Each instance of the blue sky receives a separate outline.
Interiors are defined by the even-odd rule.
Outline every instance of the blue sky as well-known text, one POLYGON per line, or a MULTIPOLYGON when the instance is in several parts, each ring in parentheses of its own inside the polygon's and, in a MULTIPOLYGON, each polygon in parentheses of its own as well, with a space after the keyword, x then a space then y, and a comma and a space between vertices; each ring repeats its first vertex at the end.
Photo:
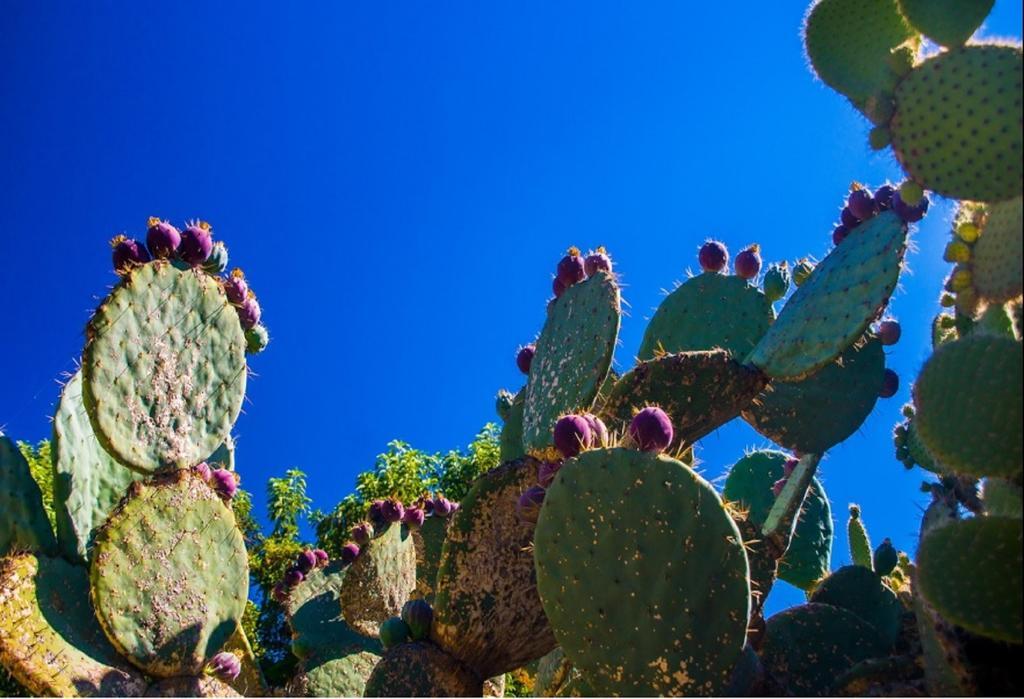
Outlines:
MULTIPOLYGON (((814 79, 805 64, 798 32, 806 3, 396 3, 303 3, 301 13, 276 2, 58 3, 24 0, 6 4, 0 20, 0 228, 0 298, 4 299, 0 424, 15 439, 47 437, 61 373, 74 368, 90 313, 113 280, 107 240, 119 231, 142 235, 147 216, 210 220, 259 294, 273 341, 254 361, 246 411, 237 424, 239 467, 250 490, 292 465, 307 470, 314 504, 327 509, 352 488, 353 479, 393 437, 436 451, 464 444, 493 415, 494 392, 520 386, 514 351, 540 329, 554 265, 567 246, 607 246, 616 261, 631 310, 624 324, 616 365, 627 370, 661 291, 696 267, 696 247, 708 235, 722 239, 733 249, 759 241, 767 261, 826 253, 832 224, 851 180, 877 184, 900 175, 890 154, 869 151, 866 124, 842 98, 814 79)), ((904 337, 887 358, 904 380, 898 396, 879 404, 860 432, 832 452, 821 468, 838 518, 834 565, 846 563, 845 504, 859 501, 875 541, 889 535, 899 547, 912 550, 919 517, 921 472, 908 473, 893 459, 890 432, 916 371, 929 352, 928 329, 941 284, 941 254, 951 209, 941 201, 916 233, 917 247, 892 308, 904 324, 904 337)), ((737 420, 704 440, 700 456, 711 479, 762 438, 737 420)), ((1021 4, 999 0, 982 34, 1020 37, 1021 4)), ((780 588, 771 607, 794 603, 801 595, 780 588)))

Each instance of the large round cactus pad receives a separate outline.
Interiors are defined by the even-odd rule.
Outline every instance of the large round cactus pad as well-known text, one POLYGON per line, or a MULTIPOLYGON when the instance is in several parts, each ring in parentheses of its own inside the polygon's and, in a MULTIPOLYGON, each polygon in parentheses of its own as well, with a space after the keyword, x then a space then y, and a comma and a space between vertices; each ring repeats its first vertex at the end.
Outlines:
POLYGON ((86 561, 94 530, 101 526, 113 508, 124 495, 129 484, 144 476, 116 462, 101 446, 96 438, 82 398, 82 374, 79 370, 65 386, 53 423, 54 501, 58 543, 62 554, 71 560, 86 561))
POLYGON ((167 467, 190 467, 213 453, 227 438, 241 408, 246 383, 245 340, 238 318, 215 279, 199 271, 178 269, 166 263, 156 262, 135 268, 101 305, 86 329, 89 340, 83 355, 84 397, 96 435, 105 449, 120 462, 145 474, 167 467))
POLYGON ((51 551, 55 546, 54 536, 43 506, 41 490, 31 474, 28 463, 14 442, 0 432, 0 557, 11 551, 51 551))
POLYGON ((773 383, 742 412, 743 418, 760 433, 782 447, 802 453, 822 453, 851 436, 863 423, 874 407, 884 378, 885 356, 880 342, 872 338, 862 346, 854 345, 844 351, 838 360, 825 366, 801 381, 773 383))
POLYGON ((647 406, 658 405, 672 418, 674 429, 674 446, 679 447, 689 445, 735 417, 764 389, 768 378, 760 371, 737 362, 727 350, 718 349, 713 351, 687 352, 665 355, 641 362, 618 380, 604 405, 602 413, 614 430, 624 433, 635 413, 647 406))
POLYGON ((374 670, 366 684, 365 697, 481 697, 483 692, 483 681, 469 669, 457 660, 429 642, 421 641, 397 645, 389 649, 374 670))
POLYGON ((525 394, 523 421, 523 444, 528 453, 544 452, 551 445, 554 423, 566 412, 586 411, 591 407, 610 369, 620 324, 620 289, 612 275, 600 272, 585 281, 570 287, 553 305, 537 343, 525 394))
POLYGON ((437 577, 432 640, 483 677, 489 677, 512 670, 541 657, 555 647, 555 641, 537 591, 533 559, 529 549, 534 527, 516 516, 516 505, 520 494, 536 484, 538 462, 530 457, 499 466, 476 480, 450 525, 437 577))
POLYGON ((943 345, 926 362, 913 389, 916 412, 914 422, 917 434, 929 453, 945 470, 976 476, 1019 477, 1022 467, 1022 386, 1024 379, 1021 344, 1009 338, 982 334, 973 334, 956 342, 943 345))
POLYGON ((1007 201, 994 203, 987 207, 987 220, 982 234, 973 248, 973 286, 980 296, 992 302, 1005 302, 1020 296, 1022 292, 1022 269, 1024 265, 1024 225, 1022 217, 1022 196, 1007 201))
POLYGON ((994 4, 994 0, 899 0, 899 6, 902 13, 917 30, 940 45, 951 48, 962 45, 982 23, 994 4))
POLYGON ((588 451, 565 463, 548 490, 535 531, 535 557, 538 590, 556 638, 569 659, 601 696, 721 695, 744 645, 750 609, 749 567, 740 534, 712 487, 683 464, 665 456, 619 448, 588 451))
POLYGON ((295 680, 295 686, 301 696, 318 697, 363 697, 367 681, 380 660, 382 651, 379 647, 376 652, 369 650, 358 650, 350 646, 337 649, 327 648, 319 649, 317 653, 301 662, 300 671, 295 680))
POLYGON ((21 554, 0 559, 0 663, 27 689, 39 696, 137 696, 145 689, 146 679, 119 656, 96 624, 89 601, 87 571, 62 559, 21 554))
POLYGON ((441 559, 443 545, 446 540, 448 528, 451 521, 449 517, 431 516, 426 518, 422 527, 413 532, 416 554, 416 573, 417 577, 416 592, 419 597, 433 603, 437 575, 441 559))
POLYGON ((91 565, 92 598, 98 619, 112 642, 128 659, 153 676, 164 677, 195 674, 225 645, 240 623, 248 594, 248 565, 244 541, 233 514, 206 483, 186 469, 130 486, 129 495, 120 503, 97 534, 91 565))
POLYGON ((236 697, 243 696, 229 685, 214 677, 206 675, 175 677, 157 681, 147 689, 144 696, 149 697, 236 697))
POLYGON ((416 585, 416 555, 413 537, 405 525, 394 523, 378 534, 367 546, 362 548, 360 555, 347 569, 341 595, 341 607, 346 622, 356 631, 366 636, 377 638, 380 624, 389 618, 399 615, 403 606, 414 592, 416 585))
POLYGON ((722 348, 738 358, 746 356, 758 342, 774 319, 772 304, 759 289, 740 277, 711 272, 706 272, 689 279, 668 295, 658 308, 647 327, 637 358, 647 360, 664 353, 686 352, 722 348))
POLYGON ((899 11, 896 0, 821 0, 814 4, 806 18, 804 30, 805 49, 812 65, 819 78, 828 85, 846 96, 861 108, 867 99, 891 90, 897 79, 889 65, 890 52, 913 37, 914 33, 899 11))
POLYGON ((893 592, 882 581, 879 575, 867 568, 859 565, 849 565, 838 569, 822 581, 809 596, 809 602, 826 604, 847 609, 873 625, 890 645, 894 643, 900 631, 903 612, 902 607, 893 592))
POLYGON ((1024 532, 1020 518, 977 517, 953 523, 930 532, 922 539, 917 556, 918 588, 926 600, 946 619, 970 631, 995 639, 1018 644, 1022 643, 1024 609, 1022 604, 1024 532))
POLYGON ((907 227, 892 211, 886 211, 859 225, 814 270, 809 278, 794 292, 777 319, 747 359, 774 379, 794 381, 805 377, 834 360, 863 334, 869 324, 887 304, 897 284, 907 241, 907 227))
POLYGON ((765 639, 761 651, 761 658, 767 672, 793 696, 825 696, 830 694, 833 683, 841 675, 863 660, 888 654, 889 648, 875 627, 848 610, 824 604, 805 604, 788 609, 773 616, 767 620, 765 639))
POLYGON ((1020 196, 1022 191, 1024 143, 1021 128, 1024 112, 1021 99, 1022 55, 1020 47, 996 45, 972 45, 938 54, 919 65, 901 81, 895 93, 896 109, 890 125, 894 153, 907 174, 924 187, 951 198, 991 202, 1020 196))

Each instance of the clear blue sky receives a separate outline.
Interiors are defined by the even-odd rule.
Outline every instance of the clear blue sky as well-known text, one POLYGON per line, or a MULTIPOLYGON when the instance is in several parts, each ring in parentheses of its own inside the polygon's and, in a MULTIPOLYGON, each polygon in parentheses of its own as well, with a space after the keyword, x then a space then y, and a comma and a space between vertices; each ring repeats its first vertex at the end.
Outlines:
MULTIPOLYGON (((295 465, 307 471, 315 506, 330 508, 393 437, 436 451, 464 444, 493 414, 495 391, 520 386, 513 351, 540 329, 554 264, 568 245, 609 247, 624 281, 632 315, 625 320, 617 366, 629 369, 646 323, 663 292, 695 265, 696 245, 711 235, 732 247, 760 241, 767 261, 825 254, 838 209, 852 179, 875 185, 900 175, 890 155, 869 151, 864 120, 806 69, 798 32, 806 2, 684 3, 302 3, 302 13, 272 2, 66 3, 14 0, 0 14, 0 297, 2 305, 0 424, 15 439, 48 437, 60 373, 74 369, 90 312, 113 280, 107 239, 122 230, 141 236, 147 216, 209 219, 260 295, 273 344, 254 361, 246 411, 236 426, 240 472, 259 500, 265 479, 295 465)), ((905 380, 897 397, 880 403, 861 431, 830 454, 822 472, 838 518, 834 564, 846 563, 845 505, 859 501, 875 541, 890 535, 900 548, 913 549, 923 473, 908 473, 893 459, 890 433, 914 374, 929 351, 928 329, 941 283, 941 254, 951 209, 943 203, 924 221, 893 309, 904 323, 904 338, 887 359, 905 380)), ((763 439, 738 420, 704 440, 700 454, 710 478, 763 439)), ((983 34, 1020 37, 1021 4, 999 0, 983 34)), ((771 607, 795 602, 800 594, 779 589, 771 607)))

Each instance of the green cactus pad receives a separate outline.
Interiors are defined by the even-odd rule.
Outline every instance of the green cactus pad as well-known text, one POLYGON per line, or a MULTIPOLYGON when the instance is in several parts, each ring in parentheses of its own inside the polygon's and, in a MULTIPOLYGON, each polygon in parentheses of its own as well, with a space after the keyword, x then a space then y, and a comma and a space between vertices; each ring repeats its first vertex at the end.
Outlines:
POLYGON ((244 541, 232 512, 202 479, 185 469, 129 486, 129 492, 97 533, 91 563, 92 598, 98 619, 113 644, 132 662, 153 676, 166 677, 196 674, 222 648, 240 624, 248 593, 248 564, 244 541))
POLYGON ((768 618, 761 658, 767 672, 793 696, 828 696, 835 680, 858 663, 869 658, 880 657, 888 653, 888 646, 875 627, 846 609, 823 604, 804 604, 786 610, 768 618))
POLYGON ((876 696, 894 697, 899 696, 921 696, 919 681, 921 670, 915 658, 907 655, 873 658, 862 661, 836 679, 832 689, 836 695, 851 697, 876 696))
POLYGON ((1021 386, 1024 381, 1021 344, 1009 338, 980 334, 973 334, 958 341, 940 347, 925 364, 913 389, 916 431, 927 450, 944 469, 975 476, 1019 477, 1022 465, 1022 401, 1021 386))
POLYGON ((1022 487, 1020 483, 1015 483, 1003 479, 987 478, 984 482, 981 496, 986 514, 991 516, 1012 517, 1021 518, 1024 514, 1024 497, 1022 497, 1022 487))
POLYGON ((42 496, 38 485, 33 478, 28 464, 15 443, 0 432, 0 556, 19 551, 51 552, 56 546, 54 535, 42 503, 42 496))
POLYGON ((217 281, 202 272, 178 269, 161 261, 134 268, 101 305, 87 327, 88 343, 83 354, 84 400, 97 437, 105 450, 124 465, 146 474, 165 467, 191 467, 215 451, 224 441, 240 411, 246 385, 245 340, 238 318, 217 281))
POLYGON ((966 42, 982 23, 994 4, 994 0, 899 0, 899 9, 914 28, 940 45, 949 48, 960 46, 966 42))
POLYGON ((603 271, 570 288, 554 303, 538 340, 525 393, 523 421, 523 443, 527 453, 542 454, 551 444, 553 427, 558 418, 566 412, 587 411, 592 405, 610 369, 620 324, 620 289, 612 276, 603 271))
POLYGON ((905 224, 892 211, 886 211, 859 225, 814 270, 811 275, 791 296, 776 321, 754 349, 747 360, 775 379, 794 381, 805 377, 834 360, 862 335, 870 323, 887 304, 896 286, 906 248, 907 232, 905 224))
POLYGON ((37 557, 31 554, 20 554, 0 559, 0 663, 26 688, 40 696, 137 696, 145 689, 146 679, 119 656, 96 623, 89 603, 87 570, 59 558, 37 557))
POLYGON ((195 676, 174 677, 157 681, 146 690, 144 696, 149 697, 237 697, 242 696, 228 684, 212 676, 199 675, 195 676))
POLYGON ((514 460, 525 456, 523 444, 523 416, 525 396, 525 388, 517 393, 511 405, 508 416, 505 420, 499 439, 500 457, 502 462, 514 460))
POLYGON ((928 695, 937 697, 956 696, 973 696, 977 694, 972 682, 955 629, 952 625, 945 621, 925 602, 918 593, 913 596, 914 612, 921 648, 921 662, 924 672, 924 683, 928 695))
POLYGON ((430 516, 425 519, 423 526, 413 532, 416 554, 416 595, 433 604, 437 575, 441 559, 442 552, 451 518, 445 517, 430 516))
MULTIPOLYGON (((804 590, 809 589, 829 572, 834 528, 829 500, 820 481, 814 478, 803 504, 789 547, 779 565, 777 577, 804 590)), ((763 525, 775 500, 771 486, 784 475, 784 464, 789 457, 783 452, 763 450, 748 453, 731 468, 723 489, 723 497, 746 511, 748 519, 759 527, 763 525)))
POLYGON ((1022 283, 1022 269, 1024 265, 1024 225, 1022 215, 1022 197, 1018 196, 1010 200, 992 204, 987 207, 987 220, 982 234, 973 248, 973 286, 979 296, 993 303, 1002 303, 1020 296, 1024 290, 1022 283))
POLYGON ((888 61, 891 51, 912 38, 914 32, 900 13, 895 0, 822 0, 814 4, 805 21, 804 32, 805 49, 812 66, 820 79, 834 89, 843 94, 863 110, 865 102, 879 94, 891 91, 896 81, 896 76, 888 61))
POLYGON ((720 695, 730 681, 732 669, 744 645, 750 609, 749 567, 740 534, 712 487, 679 461, 649 453, 616 448, 587 451, 565 463, 548 489, 535 532, 537 584, 546 613, 565 654, 600 695, 720 695))
POLYGON ((72 560, 86 562, 93 533, 106 519, 112 509, 124 495, 131 481, 142 479, 142 475, 123 466, 110 457, 97 441, 82 399, 82 376, 79 370, 65 386, 53 423, 54 507, 56 514, 57 540, 62 554, 72 560))
POLYGON ((341 594, 341 608, 346 622, 357 632, 373 638, 377 637, 380 624, 389 618, 399 615, 404 604, 414 592, 416 585, 416 555, 413 537, 405 525, 395 523, 378 532, 368 545, 362 548, 360 554, 347 570, 341 594))
POLYGON ((476 480, 450 525, 437 580, 431 640, 485 678, 512 670, 545 655, 556 645, 537 592, 533 558, 529 550, 534 528, 516 516, 516 504, 521 493, 536 484, 538 462, 530 457, 499 466, 476 480))
POLYGON ((890 646, 895 642, 901 628, 902 608, 894 593, 883 583, 881 578, 871 570, 859 565, 849 565, 838 569, 822 581, 809 596, 809 602, 826 604, 847 609, 874 626, 890 646))
POLYGON ((859 506, 850 504, 849 511, 849 517, 847 525, 847 536, 851 559, 854 565, 863 567, 873 572, 873 548, 866 527, 863 522, 859 506))
POLYGON ((917 556, 919 592, 946 619, 970 631, 995 639, 1018 644, 1022 643, 1022 590, 1024 586, 1022 552, 1024 548, 1024 532, 1020 518, 977 517, 953 523, 930 532, 922 539, 917 556))
POLYGON ((938 54, 919 65, 901 81, 895 93, 896 107, 890 126, 894 155, 910 177, 925 188, 951 198, 991 202, 1021 196, 1024 173, 1021 158, 1024 142, 1021 131, 1023 113, 1020 92, 1022 77, 1022 55, 1020 47, 993 45, 972 45, 938 54))
POLYGON ((771 303, 760 290, 743 278, 712 272, 706 272, 689 279, 674 290, 661 304, 653 316, 645 332, 638 356, 639 360, 648 360, 665 353, 689 352, 722 348, 737 358, 746 357, 767 330, 775 317, 771 303))
POLYGON ((380 659, 381 648, 377 652, 367 651, 352 651, 325 648, 320 650, 314 655, 303 660, 292 687, 292 695, 312 697, 363 697, 367 681, 380 659))
POLYGON ((766 385, 767 377, 759 371, 735 361, 726 350, 713 350, 665 355, 642 362, 623 375, 612 390, 601 412, 614 432, 625 433, 635 413, 647 406, 656 405, 662 408, 673 421, 674 431, 673 448, 685 447, 737 416, 766 385))
POLYGON ((881 343, 871 338, 864 346, 852 346, 842 353, 837 361, 827 365, 802 381, 773 383, 742 412, 743 418, 760 433, 782 447, 804 453, 822 453, 851 436, 863 423, 874 407, 883 381, 885 358, 881 343))
POLYGON ((411 642, 397 645, 388 650, 371 675, 366 685, 365 697, 481 697, 483 692, 483 681, 460 662, 429 642, 411 642))

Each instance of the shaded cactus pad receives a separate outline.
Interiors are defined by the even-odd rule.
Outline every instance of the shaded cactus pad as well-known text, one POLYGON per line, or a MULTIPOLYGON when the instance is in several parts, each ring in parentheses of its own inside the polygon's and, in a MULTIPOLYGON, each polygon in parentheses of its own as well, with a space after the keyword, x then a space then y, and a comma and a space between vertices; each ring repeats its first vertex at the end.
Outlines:
POLYGON ((535 556, 538 589, 556 637, 568 658, 600 695, 710 695, 723 693, 744 644, 750 608, 749 568, 739 532, 711 486, 682 463, 664 456, 618 448, 588 451, 565 463, 548 490, 535 533, 535 556))
POLYGON ((203 675, 184 677, 175 677, 158 681, 151 685, 146 691, 144 696, 149 697, 236 697, 243 696, 229 685, 214 677, 203 675))
POLYGON ((425 519, 424 523, 418 530, 414 530, 413 534, 416 552, 416 594, 429 602, 433 602, 437 576, 440 564, 442 551, 451 519, 447 517, 432 516, 425 519))
POLYGON ((12 551, 51 551, 55 546, 55 539, 43 507, 41 490, 32 476, 27 462, 14 442, 0 432, 0 556, 12 551))
POLYGON ((225 441, 240 410, 246 386, 245 340, 238 318, 217 281, 202 272, 178 269, 161 261, 135 268, 101 305, 87 327, 89 341, 83 354, 84 397, 95 433, 106 451, 123 464, 146 474, 167 467, 191 467, 214 452, 225 441))
POLYGON ((92 598, 98 620, 115 646, 137 666, 158 677, 196 674, 236 631, 244 610, 248 589, 248 569, 246 548, 232 512, 203 480, 184 469, 144 484, 136 482, 97 535, 91 567, 92 598))
POLYGON ((397 645, 388 650, 371 675, 366 685, 365 697, 481 697, 483 690, 483 681, 457 660, 429 642, 412 642, 397 645))
POLYGON ((951 48, 964 44, 981 24, 992 8, 995 0, 899 0, 899 6, 902 13, 917 30, 940 45, 951 48))
POLYGON ((405 525, 394 523, 376 535, 347 569, 341 592, 341 607, 346 622, 356 631, 366 636, 377 638, 381 622, 399 614, 404 604, 414 592, 416 585, 416 556, 414 540, 411 533, 405 525))
POLYGON ((841 568, 834 572, 817 586, 809 597, 809 602, 826 604, 847 609, 874 626, 889 645, 895 642, 901 626, 902 608, 895 595, 882 581, 878 574, 867 568, 859 565, 849 565, 841 568))

